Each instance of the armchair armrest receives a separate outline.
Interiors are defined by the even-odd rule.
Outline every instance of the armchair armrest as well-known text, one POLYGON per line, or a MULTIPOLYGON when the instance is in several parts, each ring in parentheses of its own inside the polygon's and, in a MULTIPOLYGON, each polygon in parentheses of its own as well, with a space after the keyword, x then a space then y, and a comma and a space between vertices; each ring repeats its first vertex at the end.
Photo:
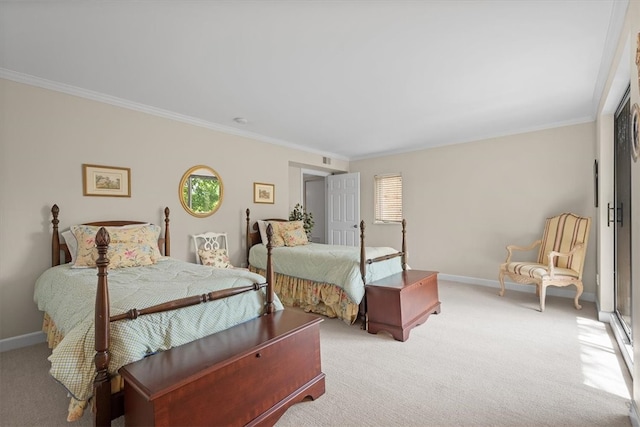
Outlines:
POLYGON ((568 252, 564 253, 559 252, 555 251, 551 251, 548 256, 549 260, 548 268, 551 280, 554 278, 554 267, 555 269, 554 260, 557 257, 568 257, 572 255, 577 251, 582 249, 585 246, 581 243, 574 246, 573 249, 568 252))
POLYGON ((511 258, 513 254, 513 251, 528 251, 533 249, 538 246, 542 243, 541 239, 532 243, 531 245, 524 247, 514 245, 510 245, 506 246, 507 252, 508 250, 508 255, 505 262, 507 264, 511 262, 511 258))

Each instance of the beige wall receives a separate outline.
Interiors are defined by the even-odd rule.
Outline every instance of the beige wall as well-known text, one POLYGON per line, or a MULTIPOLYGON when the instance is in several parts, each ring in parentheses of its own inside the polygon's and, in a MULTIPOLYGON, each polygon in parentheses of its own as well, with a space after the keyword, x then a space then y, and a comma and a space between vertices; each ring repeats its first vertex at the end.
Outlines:
MULTIPOLYGON (((237 265, 244 261, 245 208, 251 208, 253 218, 289 216, 289 163, 324 168, 321 154, 314 154, 258 141, 28 85, 0 79, 0 285, 0 340, 38 331, 41 325, 41 315, 33 301, 34 282, 40 273, 50 266, 50 208, 53 203, 59 204, 61 229, 75 223, 107 219, 135 219, 160 223, 165 205, 171 208, 172 257, 193 261, 194 257, 189 235, 206 231, 225 231, 229 233, 232 261, 237 265), (178 201, 178 185, 182 175, 188 168, 198 164, 208 164, 221 175, 224 185, 224 198, 220 209, 210 218, 198 219, 186 213, 178 201), (86 197, 82 195, 82 163, 127 167, 131 168, 132 198, 86 197), (253 185, 256 181, 276 184, 275 205, 253 204, 253 185)), ((332 165, 337 170, 346 170, 348 163, 335 160, 332 165)))
MULTIPOLYGON (((56 202, 61 208, 61 228, 80 222, 116 217, 160 222, 164 205, 172 208, 172 256, 187 260, 193 259, 189 236, 195 232, 224 230, 230 234, 231 258, 236 265, 244 261, 244 211, 249 206, 253 218, 286 217, 298 198, 301 168, 325 170, 321 155, 291 149, 32 86, 0 79, 0 119, 4 125, 0 129, 0 236, 0 339, 38 331, 41 317, 32 300, 33 285, 38 275, 50 265, 50 206, 56 202), (221 208, 214 216, 200 220, 183 211, 177 198, 179 177, 194 164, 206 164, 219 171, 226 190, 221 208), (123 166, 132 168, 132 198, 82 197, 81 163, 123 166), (252 204, 252 184, 256 181, 276 184, 276 202, 273 206, 252 204)), ((400 171, 404 178, 405 216, 408 222, 409 261, 412 267, 438 270, 445 274, 496 281, 498 264, 505 259, 505 244, 527 244, 539 237, 543 218, 565 211, 594 216, 592 163, 595 156, 595 125, 590 123, 353 162, 333 161, 334 170, 361 172, 361 216, 367 223, 367 245, 400 245, 399 226, 372 224, 373 174, 400 171), (552 152, 557 155, 550 163, 544 162, 552 152), (514 198, 517 193, 527 194, 526 200, 514 198)), ((595 242, 593 229, 585 271, 585 292, 595 292, 595 242)))
MULTIPOLYGON (((80 222, 110 218, 136 219, 160 222, 164 206, 171 207, 172 257, 193 260, 189 235, 208 230, 229 232, 233 263, 244 262, 244 211, 249 206, 253 218, 286 217, 298 198, 301 168, 327 170, 320 155, 294 150, 32 86, 0 79, 1 107, 0 234, 0 339, 38 331, 42 317, 32 301, 33 283, 50 262, 50 208, 53 203, 60 205, 61 228, 80 222), (200 220, 185 213, 177 199, 179 179, 194 164, 207 164, 220 172, 226 189, 222 206, 214 216, 200 220), (130 167, 132 171, 132 198, 82 197, 81 163, 130 167), (273 206, 252 204, 252 184, 256 181, 276 184, 276 202, 273 206)), ((367 240, 368 245, 400 245, 399 227, 372 225, 372 185, 374 173, 402 171, 404 177, 405 213, 408 221, 410 264, 415 268, 436 269, 446 274, 496 280, 497 265, 504 259, 506 243, 529 243, 540 234, 541 218, 566 210, 592 215, 592 165, 594 154, 594 125, 586 124, 374 159, 352 162, 351 170, 361 172, 362 218, 368 223, 367 240), (549 152, 564 154, 550 166, 539 165, 549 152), (513 202, 511 196, 518 191, 529 194, 527 201, 513 202), (456 262, 456 254, 465 254, 465 263, 456 262), (557 182, 570 183, 558 187, 557 182)), ((588 263, 585 272, 586 292, 593 292, 593 262, 588 263)), ((334 159, 335 170, 348 170, 348 163, 334 159)))
MULTIPOLYGON (((498 267, 506 258, 506 244, 528 245, 540 237, 545 218, 564 212, 595 217, 592 170, 595 153, 595 124, 576 125, 372 159, 351 162, 351 171, 361 173, 361 218, 367 222, 367 245, 386 245, 400 241, 399 225, 373 225, 373 176, 379 173, 402 172, 404 217, 407 221, 407 239, 410 267, 433 270, 452 275, 497 281, 498 267)), ((592 229, 584 274, 585 292, 595 293, 595 241, 592 229)))

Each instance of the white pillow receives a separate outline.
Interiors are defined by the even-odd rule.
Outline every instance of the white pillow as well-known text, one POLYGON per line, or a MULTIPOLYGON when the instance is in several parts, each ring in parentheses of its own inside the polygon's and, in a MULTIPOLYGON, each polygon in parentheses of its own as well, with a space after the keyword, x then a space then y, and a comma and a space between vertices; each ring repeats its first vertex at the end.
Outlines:
MULTIPOLYGON (((71 255, 71 261, 72 265, 75 262, 77 250, 77 240, 71 230, 67 230, 61 233, 61 234, 64 240, 67 245, 71 255)), ((64 260, 67 261, 69 260, 64 260)))
POLYGON ((258 227, 261 238, 263 244, 266 245, 268 241, 267 231, 266 230, 268 226, 269 222, 261 220, 257 220, 258 227))

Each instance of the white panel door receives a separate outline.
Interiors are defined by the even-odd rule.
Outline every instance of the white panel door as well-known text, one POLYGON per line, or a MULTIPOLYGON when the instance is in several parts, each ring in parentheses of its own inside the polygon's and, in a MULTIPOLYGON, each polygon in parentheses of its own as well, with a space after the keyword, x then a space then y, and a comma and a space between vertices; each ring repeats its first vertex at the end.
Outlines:
POLYGON ((335 245, 356 246, 360 246, 360 233, 359 229, 360 215, 360 177, 359 173, 349 173, 329 176, 325 178, 327 185, 327 243, 335 245))

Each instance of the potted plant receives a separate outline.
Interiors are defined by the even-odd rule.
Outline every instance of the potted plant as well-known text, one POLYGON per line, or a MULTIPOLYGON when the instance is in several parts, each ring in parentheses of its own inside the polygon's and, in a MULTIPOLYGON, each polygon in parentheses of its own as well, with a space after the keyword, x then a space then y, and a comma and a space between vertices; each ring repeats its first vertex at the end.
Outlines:
POLYGON ((311 240, 311 234, 314 224, 313 216, 312 213, 307 213, 304 209, 302 205, 298 203, 291 212, 289 216, 290 221, 303 221, 303 226, 309 240, 311 240))

